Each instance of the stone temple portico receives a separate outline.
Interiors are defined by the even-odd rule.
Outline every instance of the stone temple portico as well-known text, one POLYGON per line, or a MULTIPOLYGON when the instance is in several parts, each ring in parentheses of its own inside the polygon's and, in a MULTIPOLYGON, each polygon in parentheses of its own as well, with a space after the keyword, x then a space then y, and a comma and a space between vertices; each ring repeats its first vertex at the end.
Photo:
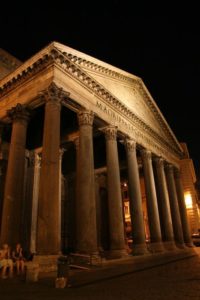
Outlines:
POLYGON ((94 265, 103 257, 107 259, 124 257, 128 255, 125 228, 124 204, 122 200, 121 182, 123 177, 127 180, 131 223, 130 253, 134 255, 143 255, 153 252, 171 251, 192 246, 185 208, 180 173, 180 162, 183 156, 183 150, 141 79, 135 76, 61 44, 53 42, 0 81, 1 149, 5 149, 4 183, 0 187, 5 191, 0 204, 1 222, 1 243, 8 243, 13 247, 19 240, 26 249, 35 253, 34 259, 44 270, 55 269, 58 254, 69 252, 77 256, 87 256, 94 265), (145 188, 140 189, 142 180, 145 188))

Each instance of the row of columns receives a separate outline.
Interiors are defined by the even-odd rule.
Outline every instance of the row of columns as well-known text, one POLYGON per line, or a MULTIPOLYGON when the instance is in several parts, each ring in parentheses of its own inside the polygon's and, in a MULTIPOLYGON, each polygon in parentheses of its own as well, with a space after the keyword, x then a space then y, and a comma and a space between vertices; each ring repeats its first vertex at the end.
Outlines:
MULTIPOLYGON (((54 255, 59 254, 61 248, 60 233, 60 204, 59 185, 60 163, 59 159, 60 133, 61 92, 55 85, 42 94, 45 100, 45 111, 42 158, 38 202, 37 240, 36 247, 38 255, 54 255)), ((164 251, 163 240, 169 249, 175 247, 174 240, 178 246, 184 246, 184 242, 191 247, 191 241, 188 227, 182 187, 178 169, 174 174, 174 166, 167 164, 165 169, 163 158, 155 158, 158 191, 156 191, 151 152, 143 149, 141 153, 143 164, 151 244, 151 251, 164 251), (160 217, 163 221, 163 229, 161 233, 160 217), (159 204, 157 197, 159 193, 159 204)), ((79 145, 77 159, 77 176, 76 233, 77 239, 76 244, 77 252, 98 255, 96 217, 95 187, 94 176, 93 141, 93 126, 94 114, 89 111, 82 111, 78 113, 79 127, 79 145)), ((20 236, 22 232, 20 214, 22 207, 24 175, 24 164, 27 126, 30 113, 20 104, 8 112, 13 121, 12 135, 11 140, 5 189, 5 194, 1 234, 1 242, 12 245, 20 241, 20 236)), ((122 200, 121 196, 119 163, 117 145, 117 127, 109 126, 103 129, 106 140, 108 201, 110 237, 110 249, 111 255, 118 257, 126 254, 125 247, 122 200)), ((136 143, 129 138, 125 138, 125 145, 127 154, 128 168, 129 189, 131 216, 133 232, 134 254, 144 254, 148 252, 145 239, 142 205, 138 166, 136 152, 136 143)))

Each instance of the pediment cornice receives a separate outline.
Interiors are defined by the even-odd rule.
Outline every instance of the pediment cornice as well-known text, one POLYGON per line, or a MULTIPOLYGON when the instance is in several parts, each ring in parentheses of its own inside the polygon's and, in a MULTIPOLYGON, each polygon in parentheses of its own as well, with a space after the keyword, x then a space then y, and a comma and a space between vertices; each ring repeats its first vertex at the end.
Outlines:
POLYGON ((180 146, 172 132, 149 94, 140 78, 131 78, 117 72, 93 63, 73 55, 61 51, 52 44, 51 45, 39 53, 34 57, 25 63, 15 71, 5 78, 0 81, 0 97, 4 96, 8 92, 39 72, 49 65, 54 64, 58 65, 73 78, 78 81, 99 98, 101 99, 109 105, 113 107, 133 123, 137 125, 137 127, 143 130, 155 140, 180 157, 182 154, 180 146), (83 67, 95 70, 96 72, 100 72, 116 79, 126 81, 127 83, 134 84, 143 97, 168 138, 168 140, 166 140, 162 137, 154 130, 135 114, 115 96, 102 85, 89 75, 83 68, 83 67))

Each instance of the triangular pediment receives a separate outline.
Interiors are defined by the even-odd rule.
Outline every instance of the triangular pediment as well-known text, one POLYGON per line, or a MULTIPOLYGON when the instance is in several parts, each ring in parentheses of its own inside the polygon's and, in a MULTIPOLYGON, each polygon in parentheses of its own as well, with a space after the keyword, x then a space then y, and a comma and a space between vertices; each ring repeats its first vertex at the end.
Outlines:
POLYGON ((85 73, 91 81, 98 83, 100 87, 104 88, 110 95, 116 99, 125 107, 135 115, 137 119, 142 121, 150 130, 154 132, 156 136, 161 138, 162 141, 168 144, 175 150, 180 153, 182 152, 180 145, 165 119, 146 87, 141 78, 99 60, 95 58, 59 43, 55 43, 55 48, 59 50, 62 54, 85 73))

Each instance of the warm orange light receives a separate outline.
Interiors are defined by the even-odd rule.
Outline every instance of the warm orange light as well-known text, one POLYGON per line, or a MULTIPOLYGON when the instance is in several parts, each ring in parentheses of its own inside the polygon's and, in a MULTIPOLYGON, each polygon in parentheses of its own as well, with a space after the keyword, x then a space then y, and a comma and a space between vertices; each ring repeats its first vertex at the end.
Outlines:
POLYGON ((187 209, 191 209, 193 206, 192 202, 192 198, 191 194, 187 192, 187 193, 184 194, 186 207, 187 209))

